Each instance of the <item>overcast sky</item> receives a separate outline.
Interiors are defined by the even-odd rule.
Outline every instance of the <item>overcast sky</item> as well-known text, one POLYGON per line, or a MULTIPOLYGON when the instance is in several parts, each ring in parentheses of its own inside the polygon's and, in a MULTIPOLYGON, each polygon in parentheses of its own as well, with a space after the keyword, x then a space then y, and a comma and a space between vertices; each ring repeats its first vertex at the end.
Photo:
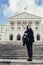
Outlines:
POLYGON ((6 24, 8 22, 7 19, 7 18, 11 16, 16 15, 19 13, 26 12, 36 15, 43 17, 43 0, 0 0, 0 24, 6 24))

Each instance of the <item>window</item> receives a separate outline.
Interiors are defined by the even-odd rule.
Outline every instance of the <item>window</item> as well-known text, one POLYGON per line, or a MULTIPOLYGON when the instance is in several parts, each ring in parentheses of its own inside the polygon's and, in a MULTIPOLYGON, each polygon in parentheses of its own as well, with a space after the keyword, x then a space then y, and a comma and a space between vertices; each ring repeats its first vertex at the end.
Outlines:
POLYGON ((39 21, 35 21, 35 26, 39 26, 39 21))
POLYGON ((28 24, 31 25, 32 23, 32 21, 28 21, 28 24))
POLYGON ((32 28, 32 21, 28 21, 28 26, 29 24, 32 28))
POLYGON ((21 28, 21 26, 16 26, 18 27, 16 28, 20 30, 21 28))
POLYGON ((40 40, 40 34, 37 34, 37 40, 40 40))
POLYGON ((14 25, 14 22, 10 22, 11 25, 14 25))
POLYGON ((36 26, 38 23, 39 25, 39 21, 35 21, 36 26))
POLYGON ((26 29, 27 23, 26 21, 23 21, 22 25, 23 29, 26 29))
POLYGON ((17 40, 21 40, 21 35, 19 33, 17 36, 17 40))
POLYGON ((14 26, 14 22, 10 22, 11 27, 14 26))
POLYGON ((23 21, 23 24, 26 25, 28 23, 25 21, 23 21))
POLYGON ((15 27, 12 27, 12 31, 14 28, 15 27))
POLYGON ((21 21, 17 21, 17 28, 20 29, 21 29, 21 21))
POLYGON ((39 27, 39 21, 35 21, 35 29, 38 29, 39 27))
POLYGON ((14 22, 10 22, 11 25, 11 29, 14 29, 14 22))
POLYGON ((17 25, 20 25, 22 23, 19 21, 17 21, 17 25))
POLYGON ((38 27, 35 28, 38 29, 38 27))

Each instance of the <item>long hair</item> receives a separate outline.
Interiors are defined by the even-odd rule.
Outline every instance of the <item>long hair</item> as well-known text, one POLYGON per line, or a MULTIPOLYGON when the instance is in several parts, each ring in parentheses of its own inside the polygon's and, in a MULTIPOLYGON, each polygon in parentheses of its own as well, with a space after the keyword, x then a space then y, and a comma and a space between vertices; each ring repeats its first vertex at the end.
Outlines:
POLYGON ((30 25, 27 25, 26 30, 28 30, 28 26, 30 25))

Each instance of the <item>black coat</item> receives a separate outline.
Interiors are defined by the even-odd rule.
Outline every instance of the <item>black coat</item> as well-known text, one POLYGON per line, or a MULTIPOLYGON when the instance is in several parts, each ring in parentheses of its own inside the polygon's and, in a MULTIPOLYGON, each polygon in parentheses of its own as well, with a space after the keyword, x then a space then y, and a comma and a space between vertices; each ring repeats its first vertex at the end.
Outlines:
POLYGON ((34 41, 34 37, 32 29, 28 29, 30 30, 26 30, 23 36, 23 45, 27 44, 25 45, 31 45, 34 41))

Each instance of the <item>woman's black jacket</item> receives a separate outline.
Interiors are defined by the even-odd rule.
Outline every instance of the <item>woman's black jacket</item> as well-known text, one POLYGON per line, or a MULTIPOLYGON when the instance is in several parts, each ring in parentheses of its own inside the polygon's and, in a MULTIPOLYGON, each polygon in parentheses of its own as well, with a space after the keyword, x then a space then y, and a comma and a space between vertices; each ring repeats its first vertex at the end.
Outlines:
POLYGON ((27 30, 26 30, 22 38, 23 40, 23 45, 28 44, 26 45, 31 44, 35 41, 34 40, 33 30, 31 29, 27 30))

